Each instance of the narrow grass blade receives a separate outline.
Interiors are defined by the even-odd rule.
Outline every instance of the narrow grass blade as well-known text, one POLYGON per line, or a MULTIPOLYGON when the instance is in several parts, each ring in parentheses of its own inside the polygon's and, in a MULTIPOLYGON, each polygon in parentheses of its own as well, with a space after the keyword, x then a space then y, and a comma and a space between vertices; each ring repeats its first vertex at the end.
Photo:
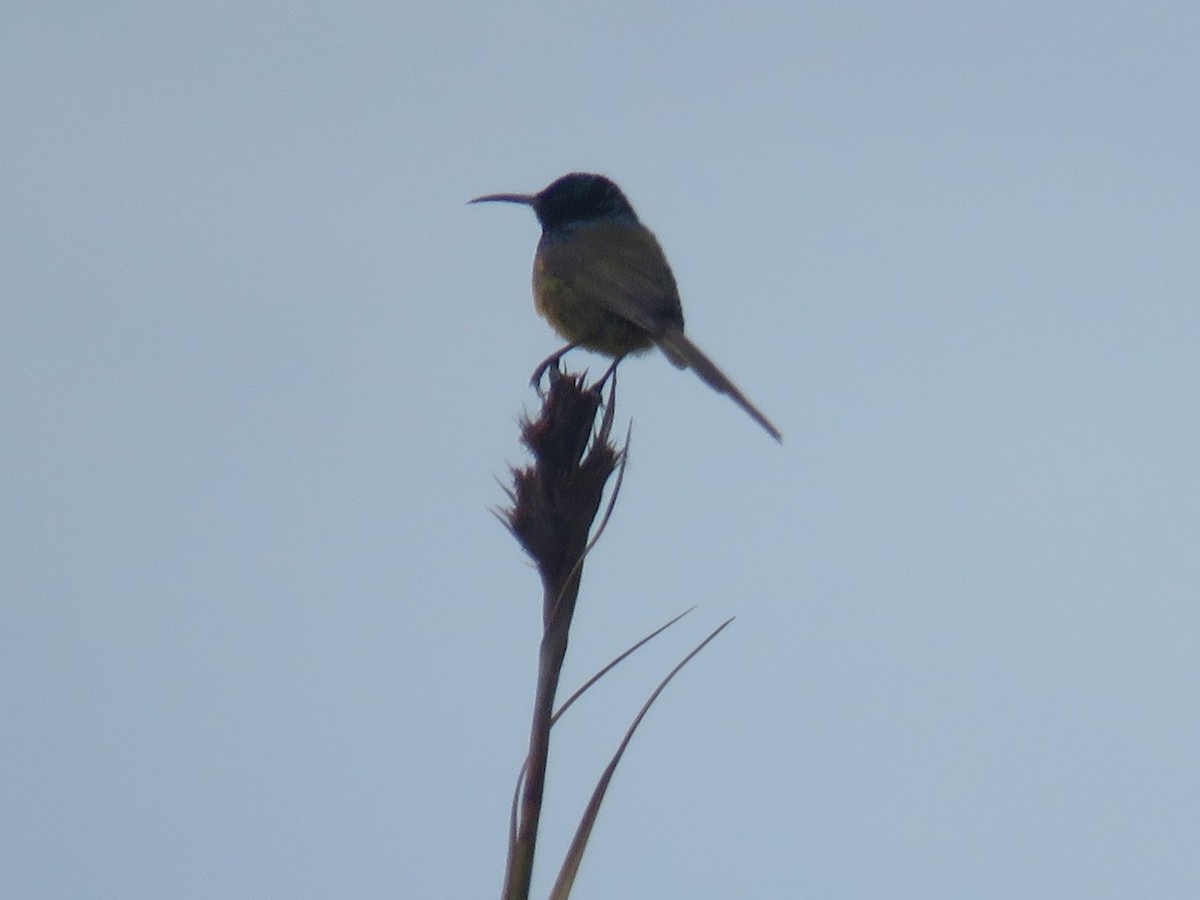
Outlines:
POLYGON ((659 684, 646 701, 633 720, 596 786, 583 815, 554 886, 549 895, 550 900, 567 900, 606 792, 617 767, 635 732, 650 708, 675 675, 711 641, 732 622, 732 617, 720 625, 681 660, 659 684))

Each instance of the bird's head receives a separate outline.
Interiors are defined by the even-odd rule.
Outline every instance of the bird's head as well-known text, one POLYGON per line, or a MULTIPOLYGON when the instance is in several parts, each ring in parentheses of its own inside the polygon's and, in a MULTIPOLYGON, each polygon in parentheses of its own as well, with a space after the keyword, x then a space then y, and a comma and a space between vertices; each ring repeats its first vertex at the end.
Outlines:
POLYGON ((519 194, 507 193, 487 195, 472 199, 471 203, 496 201, 520 203, 531 206, 545 231, 591 221, 617 218, 637 222, 636 214, 619 187, 605 176, 587 173, 571 173, 561 177, 536 194, 519 194))

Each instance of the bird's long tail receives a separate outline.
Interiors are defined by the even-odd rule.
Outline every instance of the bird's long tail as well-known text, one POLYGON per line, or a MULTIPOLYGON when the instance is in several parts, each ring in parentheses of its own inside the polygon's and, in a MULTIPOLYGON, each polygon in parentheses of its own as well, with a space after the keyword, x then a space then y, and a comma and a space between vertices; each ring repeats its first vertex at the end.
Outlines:
POLYGON ((713 361, 680 331, 673 329, 658 337, 656 343, 673 364, 681 368, 690 368, 707 384, 718 392, 728 395, 777 441, 782 442, 781 432, 742 393, 716 365, 713 361))

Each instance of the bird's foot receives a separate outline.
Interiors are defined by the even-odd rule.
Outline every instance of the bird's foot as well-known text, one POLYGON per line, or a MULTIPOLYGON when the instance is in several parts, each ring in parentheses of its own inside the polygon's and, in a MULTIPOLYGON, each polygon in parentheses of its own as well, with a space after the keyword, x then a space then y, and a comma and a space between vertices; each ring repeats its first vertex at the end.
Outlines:
POLYGON ((539 396, 543 395, 541 384, 546 373, 549 369, 551 382, 562 374, 559 364, 562 357, 577 345, 572 343, 555 352, 540 363, 531 376, 530 383, 539 396))

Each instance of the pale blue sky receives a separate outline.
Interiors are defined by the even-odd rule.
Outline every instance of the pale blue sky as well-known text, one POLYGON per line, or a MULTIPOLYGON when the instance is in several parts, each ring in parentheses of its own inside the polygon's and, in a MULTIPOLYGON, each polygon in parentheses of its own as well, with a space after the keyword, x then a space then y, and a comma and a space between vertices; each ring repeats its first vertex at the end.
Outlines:
POLYGON ((575 891, 578 898, 1189 898, 1200 896, 1200 365, 1200 67, 1195 3, 506 4, 350 3, 335 4, 10 4, 0 36, 0 420, 0 895, 24 898, 465 898, 498 894, 509 797, 526 736, 539 617, 538 579, 490 511, 519 452, 515 419, 533 403, 526 377, 558 341, 532 311, 527 277, 538 229, 528 209, 465 206, 478 193, 535 190, 573 168, 605 172, 620 183, 673 261, 692 334, 786 433, 780 448, 729 402, 655 355, 623 366, 617 421, 635 423, 631 465, 612 526, 589 564, 565 683, 573 686, 625 645, 686 606, 700 609, 576 708, 558 733, 538 894, 608 753, 651 685, 705 630, 731 614, 738 620, 662 697, 616 778, 575 891))

